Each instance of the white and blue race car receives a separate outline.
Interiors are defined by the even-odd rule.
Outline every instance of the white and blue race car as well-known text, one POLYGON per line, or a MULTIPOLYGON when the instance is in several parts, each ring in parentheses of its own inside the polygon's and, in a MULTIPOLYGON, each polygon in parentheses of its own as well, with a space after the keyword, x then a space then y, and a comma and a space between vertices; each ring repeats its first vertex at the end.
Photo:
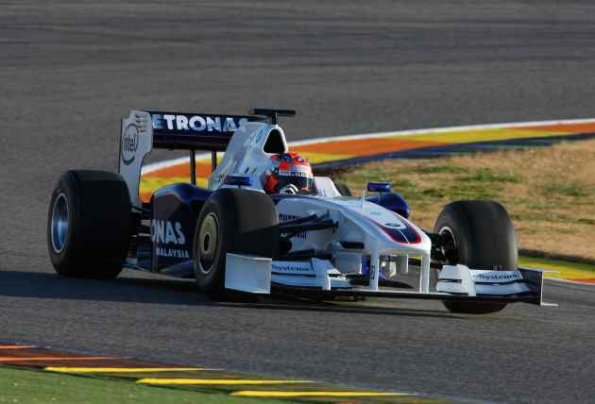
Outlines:
POLYGON ((367 196, 356 198, 345 195, 344 186, 336 186, 329 177, 314 177, 313 191, 307 194, 266 194, 260 178, 272 154, 286 153, 288 148, 283 129, 277 123, 278 116, 294 115, 293 111, 260 109, 247 116, 144 111, 133 111, 122 122, 118 173, 92 170, 69 170, 61 176, 51 197, 47 231, 49 254, 56 271, 63 276, 98 278, 115 278, 124 267, 184 278, 195 278, 200 291, 217 298, 231 291, 253 294, 285 294, 329 300, 341 296, 357 299, 364 297, 440 299, 450 311, 478 314, 496 312, 513 302, 542 303, 543 271, 518 268, 516 235, 509 216, 501 204, 490 201, 457 201, 446 205, 437 220, 433 231, 423 231, 409 220, 409 207, 403 197, 391 191, 389 183, 369 183, 367 196), (190 150, 190 181, 165 186, 154 193, 148 203, 141 202, 139 190, 143 160, 154 148, 190 150), (197 150, 211 151, 213 170, 206 189, 196 185, 195 154, 197 150), (217 166, 217 152, 225 152, 221 163, 217 166))

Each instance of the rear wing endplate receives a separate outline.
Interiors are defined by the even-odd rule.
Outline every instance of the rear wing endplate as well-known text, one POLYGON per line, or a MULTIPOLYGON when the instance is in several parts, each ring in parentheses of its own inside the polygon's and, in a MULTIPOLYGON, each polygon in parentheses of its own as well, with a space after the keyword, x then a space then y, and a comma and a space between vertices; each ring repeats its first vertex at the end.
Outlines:
POLYGON ((241 126, 248 122, 259 122, 266 121, 266 117, 258 116, 230 115, 132 110, 128 116, 122 120, 119 154, 119 172, 127 184, 133 206, 141 209, 142 205, 139 195, 141 172, 143 161, 153 148, 160 149, 191 150, 191 166, 194 167, 194 154, 196 150, 210 151, 214 154, 219 151, 224 151, 229 143, 234 132, 241 126))

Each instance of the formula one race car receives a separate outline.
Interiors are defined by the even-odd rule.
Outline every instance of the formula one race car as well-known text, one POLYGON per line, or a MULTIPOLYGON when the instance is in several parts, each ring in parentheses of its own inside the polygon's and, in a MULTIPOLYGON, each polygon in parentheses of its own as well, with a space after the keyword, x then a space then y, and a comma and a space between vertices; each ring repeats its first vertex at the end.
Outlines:
POLYGON ((87 170, 69 170, 61 176, 51 198, 47 232, 50 257, 57 272, 62 276, 93 278, 114 278, 123 267, 185 278, 195 277, 200 291, 217 298, 230 291, 253 294, 280 293, 325 300, 343 296, 355 299, 368 297, 440 299, 451 312, 478 313, 498 312, 511 302, 542 303, 543 271, 518 268, 516 236, 509 215, 499 203, 488 201, 456 201, 445 206, 432 232, 422 230, 409 221, 409 205, 400 195, 392 192, 388 183, 370 183, 362 198, 346 197, 347 190, 327 177, 312 177, 311 187, 290 192, 265 192, 263 177, 273 155, 288 154, 288 147, 283 130, 277 123, 278 116, 294 115, 294 111, 259 109, 249 116, 133 111, 122 122, 118 173, 87 170), (142 161, 153 148, 190 150, 190 182, 165 186, 154 193, 146 204, 139 197, 142 161), (206 189, 196 186, 195 154, 197 150, 211 151, 213 170, 206 189), (217 166, 217 151, 226 154, 217 166))

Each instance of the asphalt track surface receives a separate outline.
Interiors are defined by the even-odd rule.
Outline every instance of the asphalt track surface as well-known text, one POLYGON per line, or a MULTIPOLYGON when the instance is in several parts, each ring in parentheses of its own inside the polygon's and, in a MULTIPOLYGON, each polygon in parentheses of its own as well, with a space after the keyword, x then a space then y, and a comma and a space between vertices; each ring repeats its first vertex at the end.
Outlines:
POLYGON ((45 219, 50 192, 59 173, 70 167, 115 168, 119 121, 131 108, 216 112, 243 112, 250 106, 272 106, 298 109, 299 117, 285 125, 290 139, 437 126, 545 119, 593 117, 595 101, 595 6, 592 2, 508 1, 315 1, 240 1, 184 2, 58 1, 0 2, 1 225, 0 268, 0 338, 65 348, 216 367, 474 399, 523 402, 588 401, 594 398, 595 293, 588 287, 547 283, 546 299, 561 304, 557 310, 518 305, 490 317, 450 316, 439 303, 406 301, 392 303, 393 309, 363 308, 358 310, 278 301, 256 306, 210 303, 196 294, 192 284, 126 272, 115 281, 87 281, 60 279, 53 274, 45 247, 45 219))

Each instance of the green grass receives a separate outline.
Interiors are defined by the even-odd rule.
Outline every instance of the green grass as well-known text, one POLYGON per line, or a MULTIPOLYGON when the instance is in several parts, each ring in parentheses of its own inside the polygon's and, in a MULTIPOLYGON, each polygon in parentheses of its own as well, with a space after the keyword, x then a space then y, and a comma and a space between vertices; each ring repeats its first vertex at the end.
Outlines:
POLYGON ((449 173, 458 174, 465 173, 464 169, 458 167, 447 165, 428 165, 430 166, 425 166, 414 169, 414 172, 425 174, 434 173, 449 173))
POLYGON ((571 181, 567 182, 554 181, 554 182, 545 185, 542 189, 542 193, 546 195, 558 196, 577 197, 584 197, 589 196, 590 190, 586 188, 580 184, 571 181))
POLYGON ((116 403, 204 403, 208 404, 231 403, 248 403, 261 402, 272 403, 281 401, 247 399, 234 397, 224 394, 206 394, 178 389, 146 386, 136 384, 130 381, 98 377, 91 377, 64 375, 31 370, 7 368, 0 368, 0 403, 116 403))
POLYGON ((480 168, 471 175, 462 178, 463 181, 470 181, 482 183, 486 183, 491 184, 496 182, 513 183, 520 183, 520 178, 513 173, 507 172, 499 173, 487 168, 480 168))
POLYGON ((595 251, 592 240, 595 223, 595 181, 590 173, 595 172, 595 140, 570 143, 563 143, 548 147, 442 157, 429 159, 397 159, 365 164, 335 173, 330 173, 336 180, 349 186, 356 196, 360 195, 368 181, 387 181, 392 183, 393 191, 403 195, 411 207, 411 219, 423 228, 431 229, 444 205, 452 201, 481 199, 499 201, 505 206, 514 222, 521 248, 525 250, 538 251, 551 255, 566 256, 595 261, 595 251))
POLYGON ((461 199, 488 199, 496 197, 504 183, 517 183, 521 180, 513 173, 506 172, 502 173, 485 168, 479 168, 475 170, 466 170, 452 165, 436 164, 412 167, 405 171, 400 171, 397 166, 392 169, 369 167, 359 167, 355 170, 348 173, 349 178, 341 178, 341 182, 346 182, 350 185, 358 184, 354 190, 356 191, 369 181, 377 181, 392 178, 393 188, 410 200, 421 203, 430 203, 444 199, 454 200, 461 199), (407 177, 409 172, 418 173, 424 175, 442 175, 452 180, 438 184, 424 185, 407 177))

